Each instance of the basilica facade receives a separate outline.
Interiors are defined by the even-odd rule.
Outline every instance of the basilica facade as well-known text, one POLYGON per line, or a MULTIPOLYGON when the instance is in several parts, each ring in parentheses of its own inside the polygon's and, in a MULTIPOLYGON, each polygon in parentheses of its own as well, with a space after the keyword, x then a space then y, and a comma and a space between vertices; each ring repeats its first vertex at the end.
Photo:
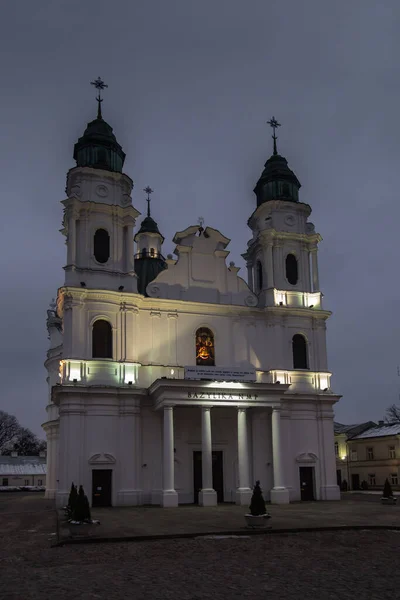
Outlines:
POLYGON ((326 348, 326 322, 331 313, 323 308, 318 274, 317 251, 321 238, 310 221, 311 206, 299 200, 300 183, 275 146, 255 187, 254 212, 247 221, 252 235, 243 256, 247 266, 247 281, 240 277, 234 263, 227 264, 229 239, 217 229, 196 224, 174 234, 175 254, 163 257, 163 237, 150 211, 150 189, 147 215, 136 228, 139 213, 132 201, 133 181, 123 170, 125 155, 112 130, 102 116, 100 101, 98 113, 73 148, 76 165, 68 171, 62 228, 67 247, 64 282, 48 312, 47 325, 50 342, 46 362, 49 390, 46 421, 43 425, 48 440, 46 495, 64 506, 72 482, 83 485, 93 506, 157 504, 167 507, 187 503, 209 506, 222 502, 249 503, 254 480, 260 480, 266 499, 276 504, 300 500, 339 500, 334 453, 333 407, 340 397, 331 390, 326 348))

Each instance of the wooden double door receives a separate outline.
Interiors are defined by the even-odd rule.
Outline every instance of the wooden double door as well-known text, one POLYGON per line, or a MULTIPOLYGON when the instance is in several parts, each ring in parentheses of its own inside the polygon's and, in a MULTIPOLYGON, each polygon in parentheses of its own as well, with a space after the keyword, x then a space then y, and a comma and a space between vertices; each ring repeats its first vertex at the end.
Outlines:
MULTIPOLYGON (((212 464, 213 488, 217 494, 217 499, 218 503, 222 503, 224 499, 223 464, 223 451, 212 451, 212 464)), ((199 493, 202 488, 202 451, 193 451, 193 464, 194 486, 194 503, 198 505, 199 497, 199 493)))

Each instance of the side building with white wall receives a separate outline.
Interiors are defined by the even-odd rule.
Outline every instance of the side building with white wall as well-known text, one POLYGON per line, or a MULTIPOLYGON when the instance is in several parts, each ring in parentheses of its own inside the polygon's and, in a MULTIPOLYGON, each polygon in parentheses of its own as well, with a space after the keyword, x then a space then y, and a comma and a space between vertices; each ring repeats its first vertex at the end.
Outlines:
POLYGON ((317 249, 321 238, 310 221, 311 206, 299 201, 300 182, 275 147, 255 188, 257 206, 248 222, 253 235, 244 254, 248 271, 248 284, 240 276, 234 263, 227 264, 229 239, 213 227, 190 226, 174 234, 175 258, 162 255, 163 237, 149 209, 137 233, 133 234, 139 213, 132 203, 133 180, 121 172, 125 156, 112 131, 99 112, 75 146, 76 166, 68 172, 62 231, 66 237, 67 253, 64 284, 58 291, 57 300, 48 311, 49 350, 47 356, 49 392, 45 429, 48 443, 47 496, 64 505, 72 482, 83 485, 93 506, 155 504, 174 506, 184 502, 211 505, 225 501, 248 505, 254 480, 260 480, 267 500, 278 504, 302 499, 339 500, 334 453, 333 406, 340 397, 331 390, 326 348, 326 322, 331 313, 323 308, 318 276, 317 249))

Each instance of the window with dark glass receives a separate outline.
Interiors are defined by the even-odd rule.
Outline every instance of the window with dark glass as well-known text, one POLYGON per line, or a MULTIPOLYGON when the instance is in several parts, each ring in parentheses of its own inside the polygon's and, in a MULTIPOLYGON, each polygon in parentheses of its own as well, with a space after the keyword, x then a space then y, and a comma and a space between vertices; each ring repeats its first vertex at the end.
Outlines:
POLYGON ((263 267, 261 262, 259 261, 257 261, 256 266, 256 271, 257 287, 257 291, 261 291, 263 288, 263 267))
POLYGON ((112 358, 112 328, 109 322, 104 320, 98 320, 93 324, 92 335, 92 358, 112 358))
POLYGON ((106 263, 110 256, 110 238, 108 232, 104 229, 99 229, 95 232, 94 239, 94 255, 96 260, 100 263, 106 263))
POLYGON ((196 365, 201 366, 215 366, 215 355, 214 336, 211 330, 204 327, 197 330, 196 335, 196 365))
POLYGON ((307 347, 307 343, 305 338, 302 334, 297 334, 293 336, 292 342, 293 360, 293 369, 308 369, 307 347))
POLYGON ((298 263, 296 257, 292 254, 288 254, 286 257, 286 277, 289 283, 293 285, 296 285, 298 281, 298 263))

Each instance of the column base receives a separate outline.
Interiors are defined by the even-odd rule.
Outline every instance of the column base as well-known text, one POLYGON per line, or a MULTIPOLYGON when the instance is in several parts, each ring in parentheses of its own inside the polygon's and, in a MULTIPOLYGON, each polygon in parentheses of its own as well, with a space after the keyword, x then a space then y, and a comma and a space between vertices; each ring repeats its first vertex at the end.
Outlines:
POLYGON ((163 490, 162 492, 161 505, 164 507, 177 507, 178 505, 178 495, 176 491, 174 490, 163 490))
POLYGON ((270 493, 270 498, 271 504, 288 504, 290 500, 289 499, 289 491, 287 488, 281 487, 279 488, 273 488, 270 493))
POLYGON ((339 486, 335 485, 330 485, 332 486, 321 486, 320 491, 320 496, 321 500, 339 500, 341 499, 339 486))
POLYGON ((215 490, 213 489, 204 489, 199 492, 199 505, 202 506, 216 506, 217 504, 217 494, 215 490))
POLYGON ((57 490, 55 495, 56 503, 57 508, 62 508, 67 505, 69 496, 69 491, 63 491, 57 490))
POLYGON ((252 494, 252 490, 249 488, 238 488, 236 491, 236 502, 235 500, 236 505, 246 506, 244 505, 250 505, 252 494))
POLYGON ((55 499, 56 497, 57 490, 55 489, 47 489, 46 487, 45 494, 45 498, 48 499, 55 499))
POLYGON ((121 490, 117 492, 117 506, 136 506, 142 504, 142 490, 138 490, 132 489, 134 490, 121 490))

